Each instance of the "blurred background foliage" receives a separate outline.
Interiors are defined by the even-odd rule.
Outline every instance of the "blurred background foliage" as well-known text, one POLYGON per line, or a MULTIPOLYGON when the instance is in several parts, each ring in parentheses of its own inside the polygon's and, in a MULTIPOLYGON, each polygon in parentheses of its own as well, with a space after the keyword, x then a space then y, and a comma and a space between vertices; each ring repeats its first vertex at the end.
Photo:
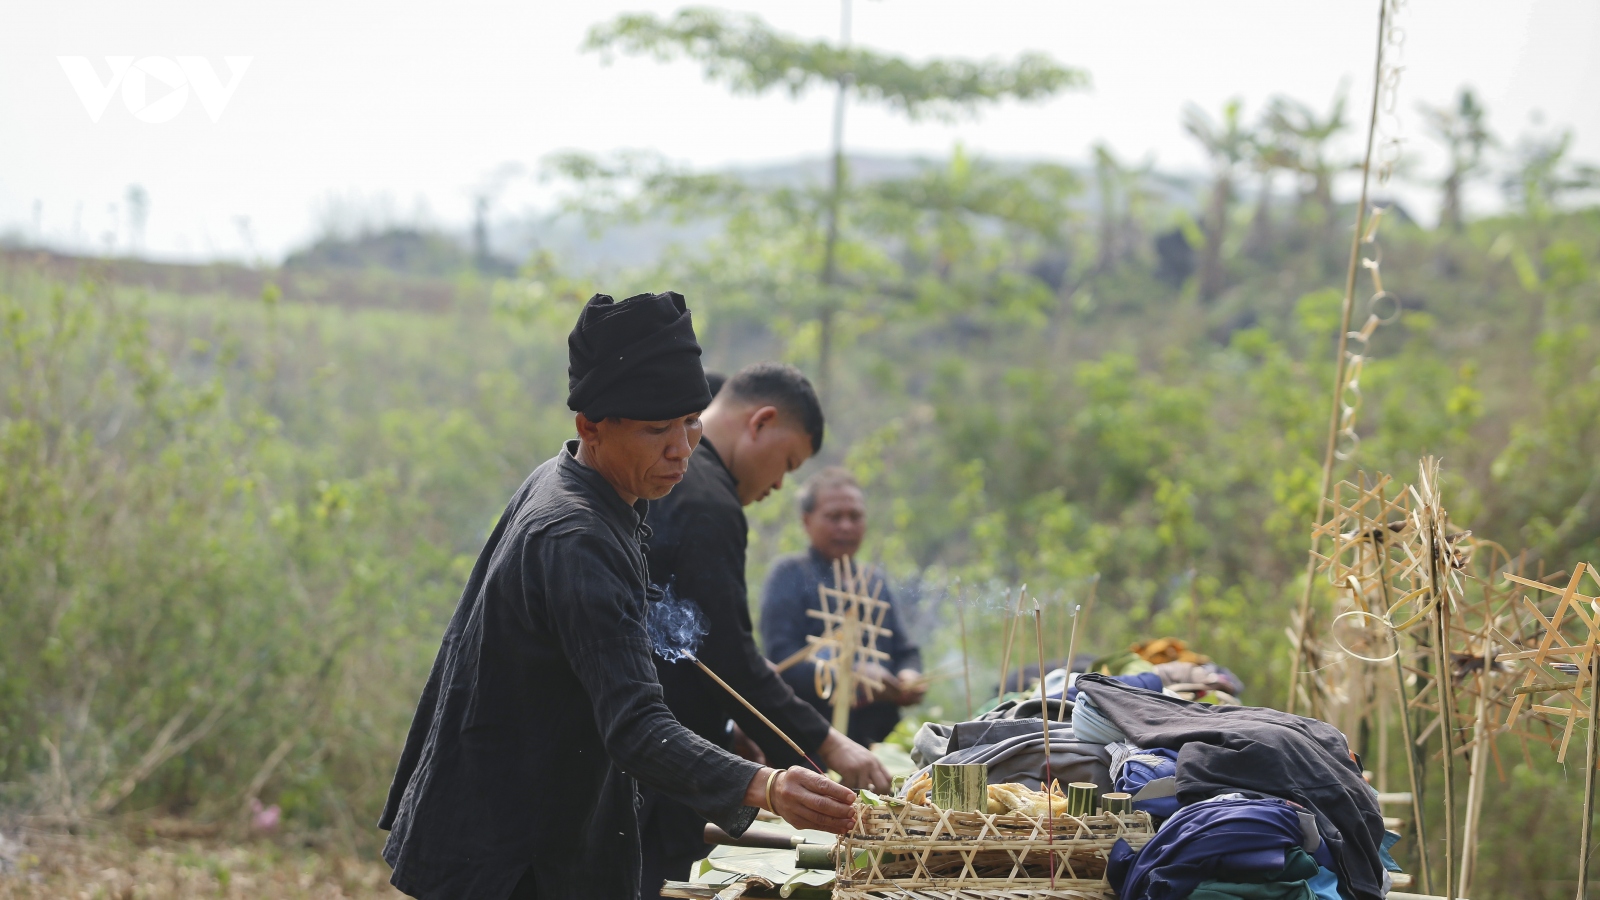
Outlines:
MULTIPOLYGON (((865 552, 897 578, 936 683, 922 715, 959 718, 965 705, 955 601, 965 608, 975 700, 994 694, 1008 590, 1023 583, 1043 602, 1050 653, 1064 656, 1070 607, 1096 599, 1080 647, 1106 653, 1142 637, 1181 636, 1243 677, 1249 704, 1282 704, 1290 625, 1319 476, 1352 207, 1335 199, 1330 138, 1349 127, 1341 98, 1326 113, 1285 97, 1264 110, 1187 111, 1184 124, 1215 160, 1201 184, 1097 148, 1091 167, 981 159, 956 146, 946 158, 875 167, 840 152, 819 177, 685 171, 647 153, 550 158, 544 171, 564 192, 563 215, 600 235, 650 222, 677 238, 631 266, 577 268, 542 250, 512 268, 435 234, 330 235, 280 269, 164 267, 133 260, 71 260, 30 249, 5 250, 0 273, 0 802, 66 817, 172 815, 238 822, 256 800, 278 804, 292 828, 366 852, 379 841, 374 823, 420 687, 469 566, 510 491, 573 431, 565 397, 565 334, 588 294, 674 289, 688 295, 711 369, 784 358, 823 384, 830 428, 821 461, 848 464, 866 484, 873 525, 865 552)), ((1582 204, 1595 173, 1565 158, 1566 137, 1528 138, 1496 169, 1479 107, 1466 91, 1454 108, 1430 111, 1433 132, 1453 150, 1435 229, 1391 206, 1377 238, 1398 317, 1371 340, 1355 466, 1410 479, 1422 453, 1444 457, 1446 502, 1457 522, 1554 570, 1600 558, 1600 210, 1582 204), (1464 185, 1498 176, 1512 201, 1504 213, 1472 219, 1461 208, 1464 185)), ((837 81, 856 64, 885 82, 859 99, 962 114, 996 96, 1069 89, 1083 76, 1044 60, 909 75, 876 56, 783 45, 786 76, 740 68, 737 47, 765 46, 759 24, 706 17, 668 21, 626 18, 595 31, 593 45, 693 58, 741 91, 837 81), (894 100, 893 79, 913 79, 923 92, 894 100)), ((1536 746, 1526 759, 1509 753, 1489 806, 1476 897, 1566 894, 1582 774, 1536 746)), ((803 546, 790 489, 752 508, 751 585, 775 556, 803 546)))

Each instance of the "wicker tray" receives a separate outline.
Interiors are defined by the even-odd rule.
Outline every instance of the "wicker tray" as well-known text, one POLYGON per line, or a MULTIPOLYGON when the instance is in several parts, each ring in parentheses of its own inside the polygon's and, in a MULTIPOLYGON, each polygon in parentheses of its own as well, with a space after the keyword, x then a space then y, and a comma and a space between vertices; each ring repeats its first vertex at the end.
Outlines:
POLYGON ((882 898, 979 898, 1001 900, 1110 900, 1115 896, 1105 878, 1106 858, 1118 838, 1138 850, 1155 835, 1148 813, 1034 819, 1020 814, 989 814, 943 810, 890 800, 882 807, 858 807, 856 827, 839 841, 836 900, 864 900, 882 898))

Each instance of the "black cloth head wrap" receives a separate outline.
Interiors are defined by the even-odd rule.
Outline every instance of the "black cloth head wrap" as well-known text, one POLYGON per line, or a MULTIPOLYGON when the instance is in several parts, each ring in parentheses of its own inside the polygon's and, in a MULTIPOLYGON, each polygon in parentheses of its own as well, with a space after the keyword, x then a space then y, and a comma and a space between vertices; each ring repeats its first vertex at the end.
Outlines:
POLYGON ((610 295, 597 294, 588 301, 569 337, 569 408, 596 421, 609 417, 645 420, 666 420, 705 410, 712 398, 701 362, 701 352, 683 296, 673 291, 657 294, 640 294, 617 303, 610 295))

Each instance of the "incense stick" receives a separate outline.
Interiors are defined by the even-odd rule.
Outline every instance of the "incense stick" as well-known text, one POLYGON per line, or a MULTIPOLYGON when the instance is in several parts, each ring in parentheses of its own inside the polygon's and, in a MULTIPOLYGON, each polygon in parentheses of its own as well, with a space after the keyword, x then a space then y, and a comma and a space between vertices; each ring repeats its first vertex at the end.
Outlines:
MULTIPOLYGON (((1071 635, 1068 648, 1066 667, 1066 677, 1063 688, 1063 693, 1056 717, 1058 722, 1064 722, 1067 699, 1066 695, 1072 681, 1073 659, 1077 642, 1081 606, 1075 605, 1072 620, 1071 635)), ((1041 693, 1044 684, 1041 679, 1041 693)))
MULTIPOLYGON (((1045 778, 1044 790, 1046 797, 1045 802, 1047 817, 1047 846, 1053 847, 1053 798, 1050 783, 1053 779, 1051 769, 1050 725, 1044 679, 1045 675, 1045 662, 1042 627, 1042 614, 1037 599, 1034 600, 1034 612, 1036 636, 1039 664, 1041 704, 1041 716, 1044 734, 1045 778)), ((1047 850, 1047 857, 1049 861, 1051 889, 1055 889, 1056 860, 1052 850, 1047 850)), ((1060 706, 1065 706, 1065 688, 1060 706)))
POLYGON ((961 598, 958 594, 955 602, 957 615, 960 628, 966 707, 966 719, 971 720, 973 713, 967 635, 961 598))
POLYGON ((1000 659, 1000 673, 997 697, 1002 697, 1006 694, 1007 673, 1012 636, 1014 632, 1014 618, 1011 613, 1012 607, 1009 588, 1003 603, 1004 617, 1002 623, 1002 653, 1000 659))
POLYGON ((800 746, 766 716, 694 655, 685 653, 686 658, 697 666, 770 729, 821 774, 827 774, 809 756, 800 746))

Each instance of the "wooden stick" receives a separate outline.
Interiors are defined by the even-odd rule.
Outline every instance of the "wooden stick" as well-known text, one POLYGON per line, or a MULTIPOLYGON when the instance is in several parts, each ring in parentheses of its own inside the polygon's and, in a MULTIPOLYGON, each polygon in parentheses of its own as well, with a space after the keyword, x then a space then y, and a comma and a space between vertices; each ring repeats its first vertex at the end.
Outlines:
POLYGON ((827 774, 809 756, 800 746, 758 709, 694 655, 685 653, 685 656, 735 699, 753 714, 821 774, 827 774))
POLYGON ((1072 617, 1071 636, 1069 641, 1066 667, 1067 675, 1063 689, 1063 693, 1056 717, 1058 722, 1065 722, 1066 694, 1072 680, 1072 661, 1076 648, 1081 607, 1075 605, 1072 617))
MULTIPOLYGON (((1043 638, 1042 613, 1036 598, 1034 604, 1034 614, 1039 666, 1041 702, 1041 716, 1043 727, 1045 762, 1045 782, 1042 786, 1046 795, 1045 805, 1047 816, 1047 846, 1053 848, 1053 802, 1051 786, 1053 780, 1051 768, 1050 724, 1051 720, 1047 710, 1047 700, 1044 683, 1045 671, 1045 660, 1043 638)), ((1047 859, 1049 860, 1051 889, 1055 889, 1055 874, 1057 862, 1052 849, 1047 849, 1047 859)), ((1060 706, 1065 706, 1065 688, 1060 706)))
POLYGON ((813 649, 811 645, 809 643, 774 665, 774 670, 780 674, 784 672, 803 661, 810 655, 813 649))
POLYGON ((967 632, 964 617, 962 597, 958 594, 955 604, 960 629, 964 685, 966 702, 966 719, 971 721, 973 714, 973 709, 970 676, 970 664, 968 652, 968 645, 967 632))

